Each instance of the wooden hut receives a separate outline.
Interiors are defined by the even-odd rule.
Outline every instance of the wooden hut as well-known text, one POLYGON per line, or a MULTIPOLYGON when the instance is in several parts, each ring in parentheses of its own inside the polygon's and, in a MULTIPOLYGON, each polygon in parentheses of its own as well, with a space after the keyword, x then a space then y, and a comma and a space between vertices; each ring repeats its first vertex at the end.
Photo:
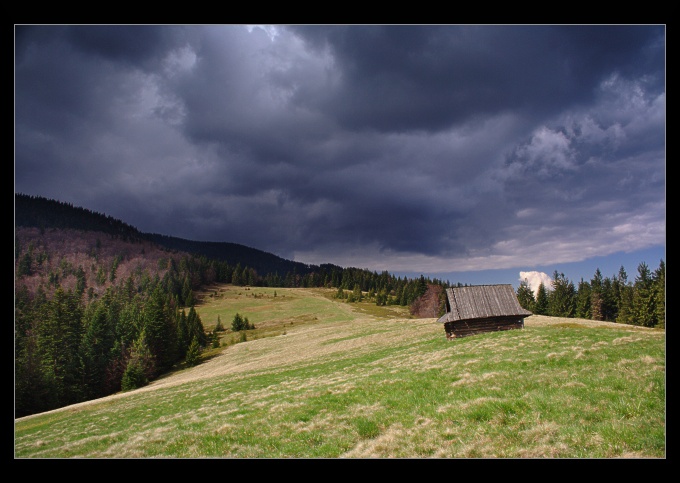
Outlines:
POLYGON ((455 287, 446 289, 446 313, 437 321, 444 324, 447 339, 451 339, 488 332, 503 330, 520 329, 524 328, 524 318, 533 314, 522 308, 511 284, 500 284, 498 285, 486 285, 455 287))

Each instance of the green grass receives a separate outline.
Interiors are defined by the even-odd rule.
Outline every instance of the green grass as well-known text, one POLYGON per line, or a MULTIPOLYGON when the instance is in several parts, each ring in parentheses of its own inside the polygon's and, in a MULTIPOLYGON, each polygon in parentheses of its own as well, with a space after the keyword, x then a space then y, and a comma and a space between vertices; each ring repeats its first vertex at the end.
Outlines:
MULTIPOLYGON (((176 372, 139 390, 15 420, 15 458, 590 458, 665 458, 665 332, 612 324, 591 325, 537 316, 526 318, 524 330, 498 332, 447 341, 443 327, 433 319, 390 318, 388 310, 371 315, 360 306, 334 300, 323 290, 278 289, 275 304, 271 296, 253 297, 234 287, 225 287, 225 296, 196 307, 206 326, 206 317, 239 312, 263 327, 260 338, 213 351, 210 358, 195 367, 176 372), (287 334, 280 331, 285 320, 287 334)), ((252 292, 272 293, 274 289, 252 288, 252 292)), ((220 315, 225 327, 231 322, 225 315, 220 315)))

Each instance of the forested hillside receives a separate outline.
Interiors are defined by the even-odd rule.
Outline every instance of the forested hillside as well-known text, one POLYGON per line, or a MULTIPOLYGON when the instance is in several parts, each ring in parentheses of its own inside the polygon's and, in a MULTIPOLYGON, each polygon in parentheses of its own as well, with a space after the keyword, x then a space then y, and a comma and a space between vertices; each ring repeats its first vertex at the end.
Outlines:
MULTIPOLYGON (((235 244, 194 242, 160 235, 144 234, 124 222, 58 201, 15 194, 15 415, 22 416, 52 409, 144 385, 206 348, 213 340, 194 309, 198 289, 217 282, 239 286, 333 288, 337 299, 350 303, 366 301, 379 306, 392 305, 407 306, 414 317, 439 317, 444 311, 444 290, 451 282, 422 277, 412 279, 356 268, 324 264, 317 266, 287 261, 268 253, 235 244)), ((623 266, 616 277, 603 277, 598 269, 592 280, 575 284, 555 271, 553 287, 540 286, 535 296, 524 281, 516 292, 523 307, 537 314, 609 321, 651 327, 665 327, 665 265, 663 260, 654 272, 641 263, 634 281, 629 281, 623 266)))
POLYGON ((37 227, 43 231, 49 228, 71 229, 84 231, 105 233, 114 238, 118 238, 128 241, 140 241, 145 237, 136 228, 112 217, 80 207, 75 207, 71 204, 45 198, 15 193, 14 202, 15 227, 37 227))
POLYGON ((15 218, 15 408, 17 416, 40 412, 144 385, 183 361, 188 354, 204 349, 211 341, 194 309, 196 290, 212 283, 229 283, 239 286, 302 287, 332 287, 338 289, 337 296, 350 302, 370 298, 380 305, 411 305, 431 287, 442 283, 421 277, 413 280, 356 268, 343 268, 329 264, 313 266, 289 262, 268 253, 234 244, 207 244, 143 233, 124 223, 106 216, 53 200, 16 195, 15 218), (258 272, 253 266, 274 268, 271 272, 258 272), (275 268, 291 270, 280 274, 275 268))
POLYGON ((250 267, 260 274, 277 273, 284 278, 289 271, 302 275, 318 270, 318 267, 288 260, 264 251, 238 244, 226 242, 207 242, 182 239, 161 234, 142 233, 136 228, 112 217, 83 208, 75 207, 68 203, 20 194, 15 194, 15 226, 40 228, 42 230, 53 228, 78 230, 108 234, 111 238, 136 242, 147 241, 170 250, 188 253, 227 262, 233 266, 239 264, 243 267, 250 267))

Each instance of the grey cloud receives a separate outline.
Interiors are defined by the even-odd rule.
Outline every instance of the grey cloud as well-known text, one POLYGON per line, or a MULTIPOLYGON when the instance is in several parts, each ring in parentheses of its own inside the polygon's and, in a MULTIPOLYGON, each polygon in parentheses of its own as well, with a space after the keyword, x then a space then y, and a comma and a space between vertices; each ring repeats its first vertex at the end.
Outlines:
POLYGON ((563 27, 529 26, 519 28, 512 26, 357 26, 335 27, 301 26, 294 30, 317 46, 325 45, 333 52, 342 72, 342 85, 336 92, 330 92, 320 108, 331 113, 344 126, 350 129, 376 129, 380 131, 438 130, 457 125, 472 118, 515 109, 534 115, 548 115, 568 102, 586 102, 592 98, 593 91, 604 76, 617 67, 623 75, 635 75, 641 65, 659 82, 663 77, 664 61, 657 48, 651 56, 647 48, 663 39, 664 29, 586 26, 563 27))
POLYGON ((159 63, 170 50, 181 47, 191 40, 191 29, 181 26, 127 25, 81 25, 69 26, 65 31, 65 37, 78 51, 110 61, 123 63, 140 68, 154 69, 159 67, 159 63))
POLYGON ((404 265, 411 256, 435 268, 445 260, 476 256, 475 268, 530 256, 533 248, 550 258, 576 257, 580 236, 582 254, 608 250, 613 230, 630 230, 624 219, 636 220, 647 242, 659 237, 659 221, 665 217, 665 27, 656 26, 277 26, 277 35, 239 25, 202 26, 29 26, 16 29, 15 190, 64 200, 121 218, 143 230, 195 239, 241 243, 284 256, 334 254, 345 260, 366 250, 404 265))

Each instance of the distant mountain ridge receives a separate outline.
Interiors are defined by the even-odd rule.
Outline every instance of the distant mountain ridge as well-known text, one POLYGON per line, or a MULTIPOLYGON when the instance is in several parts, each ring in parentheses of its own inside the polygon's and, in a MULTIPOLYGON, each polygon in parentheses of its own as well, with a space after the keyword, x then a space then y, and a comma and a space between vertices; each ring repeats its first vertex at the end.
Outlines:
POLYGON ((109 216, 83 208, 73 206, 72 204, 42 197, 15 193, 15 226, 35 227, 43 229, 52 228, 104 232, 115 238, 121 238, 126 241, 137 242, 145 239, 145 235, 136 228, 124 222, 109 216))
POLYGON ((205 242, 188 240, 180 238, 158 234, 145 234, 146 239, 169 249, 201 255, 211 259, 216 259, 224 261, 231 265, 239 264, 243 267, 249 267, 255 269, 259 274, 276 273, 282 276, 292 271, 301 275, 320 270, 318 266, 287 260, 274 254, 243 245, 229 242, 205 242))
POLYGON ((71 229, 102 232, 123 240, 133 242, 149 241, 170 250, 181 251, 223 261, 235 266, 240 264, 242 268, 248 267, 255 270, 261 275, 277 273, 282 276, 292 272, 302 275, 316 271, 323 267, 328 269, 341 267, 330 264, 319 266, 288 260, 268 252, 243 245, 229 242, 209 242, 195 241, 154 233, 143 233, 133 226, 110 216, 64 202, 43 197, 15 193, 15 226, 35 227, 43 229, 71 229))

